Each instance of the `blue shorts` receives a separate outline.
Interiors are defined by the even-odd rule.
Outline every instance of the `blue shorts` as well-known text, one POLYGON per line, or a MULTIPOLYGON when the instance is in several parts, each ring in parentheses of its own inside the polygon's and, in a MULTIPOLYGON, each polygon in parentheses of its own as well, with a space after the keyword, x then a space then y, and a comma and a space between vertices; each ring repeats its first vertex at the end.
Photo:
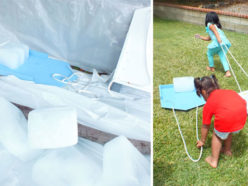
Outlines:
POLYGON ((230 133, 231 133, 235 134, 240 132, 241 130, 236 131, 232 132, 221 132, 217 131, 214 127, 214 131, 215 133, 220 139, 225 140, 227 139, 230 133))

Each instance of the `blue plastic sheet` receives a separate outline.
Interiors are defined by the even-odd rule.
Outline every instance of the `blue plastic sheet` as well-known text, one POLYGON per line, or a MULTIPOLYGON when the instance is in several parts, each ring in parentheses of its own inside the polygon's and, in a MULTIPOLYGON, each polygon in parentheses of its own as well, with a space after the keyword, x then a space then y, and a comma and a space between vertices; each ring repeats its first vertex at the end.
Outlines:
POLYGON ((48 54, 39 52, 38 51, 30 50, 29 53, 29 58, 18 68, 14 70, 7 67, 3 65, 0 65, 0 75, 13 75, 19 78, 20 79, 25 80, 32 81, 38 84, 43 84, 61 87, 65 85, 64 84, 56 80, 51 76, 55 73, 63 75, 69 77, 73 73, 69 63, 53 59, 48 58, 48 54))
POLYGON ((169 84, 167 85, 160 85, 159 87, 160 93, 160 97, 161 107, 164 108, 171 109, 173 108, 177 110, 184 110, 184 111, 192 109, 198 106, 204 105, 205 103, 203 97, 200 97, 197 95, 195 89, 194 91, 180 92, 175 92, 173 85, 174 84, 169 84))

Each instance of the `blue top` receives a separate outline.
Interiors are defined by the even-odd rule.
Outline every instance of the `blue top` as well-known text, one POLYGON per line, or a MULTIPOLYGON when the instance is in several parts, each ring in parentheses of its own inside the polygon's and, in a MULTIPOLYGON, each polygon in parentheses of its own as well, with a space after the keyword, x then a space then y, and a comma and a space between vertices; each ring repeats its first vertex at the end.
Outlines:
MULTIPOLYGON (((208 23, 206 29, 206 31, 209 35, 212 41, 208 46, 208 48, 210 48, 211 49, 220 47, 220 46, 215 35, 209 27, 211 24, 212 26, 212 23, 208 23)), ((223 44, 225 44, 228 48, 232 45, 231 44, 227 38, 222 30, 220 29, 214 24, 214 25, 216 29, 219 34, 223 44)))

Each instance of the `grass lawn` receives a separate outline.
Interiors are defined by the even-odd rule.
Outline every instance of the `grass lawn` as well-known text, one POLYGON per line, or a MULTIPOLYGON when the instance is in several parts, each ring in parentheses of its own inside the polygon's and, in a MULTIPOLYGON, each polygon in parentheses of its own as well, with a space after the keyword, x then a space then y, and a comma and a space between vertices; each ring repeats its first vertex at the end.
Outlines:
MULTIPOLYGON (((211 152, 211 148, 212 126, 208 136, 201 160, 197 164, 189 160, 185 152, 175 119, 171 110, 165 110, 160 107, 159 90, 158 88, 160 84, 172 84, 173 77, 188 76, 200 77, 212 74, 205 69, 208 64, 206 55, 208 42, 194 39, 194 34, 198 33, 202 35, 206 35, 204 26, 200 26, 176 21, 163 20, 156 18, 154 20, 154 112, 154 139, 153 143, 154 151, 154 186, 171 185, 243 185, 248 184, 248 125, 238 134, 234 135, 232 145, 233 157, 220 156, 218 169, 211 168, 204 160, 211 152)), ((190 154, 195 158, 199 156, 199 151, 196 147, 195 120, 195 109, 185 112, 176 111, 190 154)), ((243 67, 248 73, 248 35, 224 30, 226 35, 232 44, 230 50, 243 67)), ((215 61, 216 70, 215 74, 221 87, 225 89, 239 90, 233 77, 229 78, 224 78, 224 71, 217 55, 215 61)), ((241 86, 242 90, 248 90, 248 79, 237 66, 230 56, 229 57, 233 68, 241 86)), ((199 110, 199 135, 202 122, 202 106, 199 110)))

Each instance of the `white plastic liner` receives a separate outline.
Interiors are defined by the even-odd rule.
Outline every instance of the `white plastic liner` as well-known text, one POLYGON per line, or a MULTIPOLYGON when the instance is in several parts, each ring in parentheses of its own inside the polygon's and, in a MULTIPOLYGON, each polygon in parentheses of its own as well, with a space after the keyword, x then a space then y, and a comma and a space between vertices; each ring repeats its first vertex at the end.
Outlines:
POLYGON ((30 178, 32 174, 32 168, 33 164, 36 160, 36 159, 25 162, 24 162, 12 155, 5 149, 1 146, 0 147, 0 159, 1 163, 0 170, 0 185, 3 186, 19 186, 23 185, 28 186, 33 186, 36 184, 30 178))
POLYGON ((126 186, 130 185, 135 186, 150 186, 150 164, 148 160, 132 145, 128 139, 123 136, 121 136, 112 140, 104 145, 103 160, 103 167, 102 186, 126 186))
MULTIPOLYGON (((139 8, 150 6, 150 0, 62 0, 0 0, 0 30, 5 30, 9 32, 7 35, 14 35, 19 40, 33 49, 47 53, 52 56, 63 59, 70 62, 70 64, 89 70, 96 69, 101 72, 112 72, 117 64, 123 45, 134 11, 139 8)), ((1 37, 0 42, 9 39, 13 40, 13 37, 1 37)), ((4 33, 0 31, 0 36, 4 33)))
MULTIPOLYGON (((123 94, 115 94, 114 97, 108 93, 107 84, 96 79, 92 87, 88 86, 89 92, 89 96, 80 94, 57 87, 44 85, 41 85, 28 81, 21 80, 13 76, 7 76, 3 77, 0 77, 0 95, 12 102, 35 109, 54 106, 69 106, 74 108, 77 110, 78 118, 78 122, 84 125, 103 131, 118 135, 123 135, 130 138, 147 141, 150 141, 150 133, 151 124, 150 119, 151 115, 150 108, 150 100, 145 97, 136 96, 131 97, 130 95, 126 96, 123 94), (91 97, 95 91, 98 95, 91 97), (99 85, 95 86, 97 81, 99 85), (100 89, 102 91, 96 91, 100 89)), ((96 78, 94 75, 92 78, 96 78)))
MULTIPOLYGON (((11 41, 21 42, 36 50, 46 52, 50 55, 68 60, 72 64, 90 70, 96 69, 99 71, 112 72, 116 65, 133 16, 134 11, 140 8, 149 6, 151 1, 145 0, 120 0, 116 1, 106 0, 91 0, 86 1, 76 0, 55 1, 45 0, 22 0, 18 1, 10 0, 2 0, 0 4, 0 42, 11 41)), ((6 97, 9 101, 36 109, 45 107, 66 105, 76 108, 78 113, 78 122, 84 125, 117 135, 123 135, 130 138, 148 141, 150 141, 151 111, 151 95, 124 87, 119 87, 120 94, 116 94, 110 95, 107 91, 109 80, 102 80, 95 72, 92 77, 90 75, 90 85, 86 87, 86 91, 81 93, 81 95, 55 87, 34 84, 34 83, 20 80, 12 76, 6 77, 0 77, 0 95, 6 97)), ((150 21, 144 22, 146 30, 142 34, 145 43, 142 47, 142 52, 151 50, 145 42, 151 43, 151 37, 145 38, 145 33, 152 33, 148 29, 150 21)), ((145 8, 145 21, 149 17, 148 12, 150 12, 149 8, 145 8)), ((144 67, 151 76, 151 68, 144 67)), ((147 51, 146 55, 152 56, 147 51)), ((151 66, 149 63, 143 64, 151 66)))
MULTIPOLYGON (((150 172, 150 168, 149 163, 146 158, 137 152, 135 148, 126 140, 122 136, 109 142, 109 146, 114 146, 113 150, 96 143, 80 138, 78 144, 71 147, 48 150, 35 159, 25 162, 24 162, 12 155, 4 148, 0 144, 0 160, 1 164, 0 169, 0 186, 7 186, 58 186, 80 186, 84 185, 91 186, 104 186, 103 171, 110 167, 111 161, 108 161, 104 156, 111 156, 120 158, 129 160, 128 165, 124 171, 128 171, 126 175, 118 175, 120 185, 128 182, 127 176, 132 176, 133 180, 137 180, 139 186, 149 185, 150 182, 148 173, 150 172), (120 157, 124 154, 111 154, 116 151, 121 152, 126 152, 128 156, 126 157, 120 157), (121 143, 124 146, 120 146, 121 143), (139 170, 137 175, 137 170, 139 170)), ((125 162, 117 162, 113 167, 117 170, 122 168, 125 162)), ((108 180, 109 185, 114 185, 118 179, 111 180, 112 175, 108 180)))
POLYGON ((48 152, 45 156, 41 158, 34 164, 32 172, 32 178, 36 183, 36 185, 41 186, 83 186, 83 185, 87 186, 91 186, 95 185, 98 180, 101 176, 102 172, 100 164, 94 161, 91 157, 86 155, 78 150, 77 147, 67 147, 69 148, 58 149, 48 152))
POLYGON ((125 42, 112 80, 110 83, 109 87, 110 91, 113 83, 115 83, 134 88, 150 93, 152 85, 152 56, 150 52, 152 44, 150 35, 152 37, 151 29, 152 21, 150 8, 143 8, 135 11, 129 30, 127 34, 125 42))
POLYGON ((50 186, 48 185, 57 186, 57 185, 61 186, 65 185, 76 186, 84 185, 91 186, 101 178, 102 170, 102 160, 103 146, 93 142, 80 138, 78 144, 72 147, 62 148, 44 151, 40 156, 35 159, 31 160, 27 162, 24 162, 12 155, 5 149, 0 145, 0 159, 1 163, 0 170, 0 185, 3 186, 50 186))

